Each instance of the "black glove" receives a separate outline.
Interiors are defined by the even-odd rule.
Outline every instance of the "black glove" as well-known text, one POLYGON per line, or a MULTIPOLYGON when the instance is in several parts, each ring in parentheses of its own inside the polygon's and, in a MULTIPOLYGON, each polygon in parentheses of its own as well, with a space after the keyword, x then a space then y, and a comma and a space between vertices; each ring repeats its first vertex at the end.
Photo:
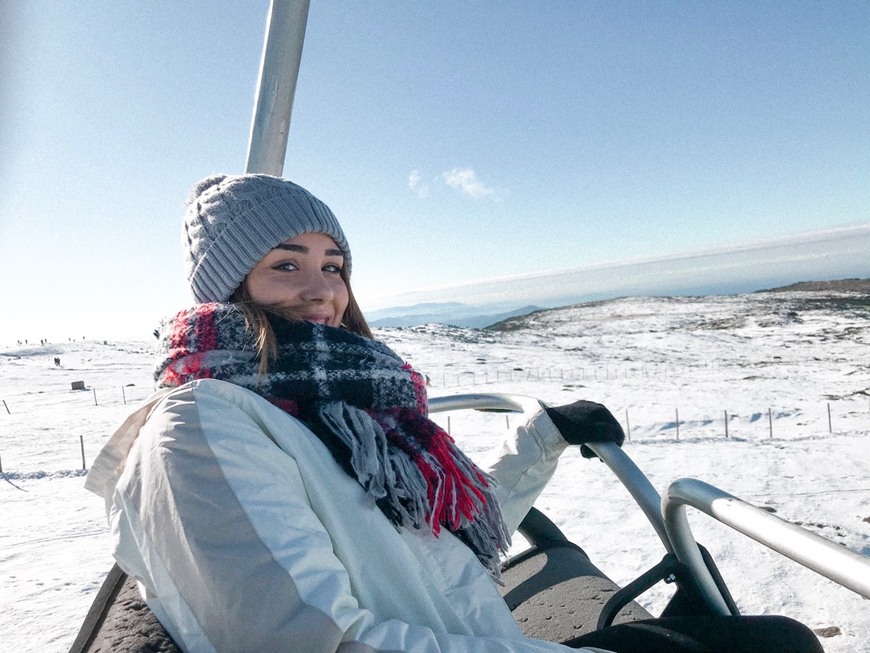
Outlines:
POLYGON ((588 459, 597 456, 584 444, 590 442, 613 442, 622 447, 625 437, 621 425, 607 408, 601 404, 584 400, 580 400, 568 405, 556 407, 545 407, 546 412, 567 442, 581 446, 581 454, 588 459))

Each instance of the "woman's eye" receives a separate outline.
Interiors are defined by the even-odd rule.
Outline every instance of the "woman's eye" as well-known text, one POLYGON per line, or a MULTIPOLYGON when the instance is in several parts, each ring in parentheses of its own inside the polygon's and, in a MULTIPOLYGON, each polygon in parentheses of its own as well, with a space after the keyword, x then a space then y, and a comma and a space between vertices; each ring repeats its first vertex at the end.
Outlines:
POLYGON ((287 262, 276 265, 274 269, 279 270, 291 271, 299 269, 294 263, 290 262, 287 262))
POLYGON ((328 264, 324 266, 323 270, 330 273, 334 273, 338 274, 341 270, 341 266, 336 264, 328 264))

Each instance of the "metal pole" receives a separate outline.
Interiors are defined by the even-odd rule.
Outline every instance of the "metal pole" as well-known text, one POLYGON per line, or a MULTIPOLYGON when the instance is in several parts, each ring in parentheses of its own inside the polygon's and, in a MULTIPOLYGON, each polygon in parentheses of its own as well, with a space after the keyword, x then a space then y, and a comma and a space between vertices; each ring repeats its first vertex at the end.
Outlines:
POLYGON ((676 439, 679 440, 679 414, 678 409, 675 409, 676 429, 676 439))
POLYGON ((6 409, 7 414, 10 414, 11 416, 11 413, 9 409, 7 404, 6 404, 5 400, 3 400, 3 404, 5 409, 6 409))
POLYGON ((270 7, 250 135, 246 167, 246 173, 261 173, 282 176, 286 153, 292 107, 300 65, 310 0, 272 0, 270 7))
POLYGON ((80 436, 81 455, 82 457, 82 470, 86 470, 85 450, 84 449, 83 436, 80 436))

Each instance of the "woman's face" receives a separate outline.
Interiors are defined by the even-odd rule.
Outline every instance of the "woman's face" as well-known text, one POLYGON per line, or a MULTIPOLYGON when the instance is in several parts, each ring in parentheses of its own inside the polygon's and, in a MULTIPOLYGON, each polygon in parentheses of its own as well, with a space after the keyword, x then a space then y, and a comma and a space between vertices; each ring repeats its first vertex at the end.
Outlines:
POLYGON ((348 289, 340 274, 344 264, 344 256, 331 237, 321 233, 304 233, 280 244, 271 250, 249 273, 246 279, 248 293, 255 303, 266 306, 291 310, 305 321, 324 324, 335 327, 340 325, 349 301, 348 289))

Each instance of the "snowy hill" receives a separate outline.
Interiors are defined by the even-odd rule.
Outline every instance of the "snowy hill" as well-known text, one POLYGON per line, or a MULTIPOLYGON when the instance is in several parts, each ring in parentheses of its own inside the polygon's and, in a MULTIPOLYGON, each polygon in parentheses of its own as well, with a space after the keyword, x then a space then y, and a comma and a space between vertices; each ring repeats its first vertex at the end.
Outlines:
POLYGON ((449 303, 429 303, 375 311, 366 317, 371 327, 405 327, 433 323, 474 328, 483 328, 513 316, 524 315, 540 309, 535 306, 526 306, 506 308, 497 305, 477 306, 453 302, 449 303))
MULTIPOLYGON (((531 313, 482 330, 438 325, 377 329, 377 334, 430 378, 432 395, 466 392, 510 392, 535 396, 554 404, 586 398, 605 402, 630 433, 625 448, 661 492, 676 478, 690 476, 706 480, 865 555, 870 555, 870 316, 867 293, 823 290, 755 293, 725 297, 623 298, 531 313)), ((0 534, 0 631, 8 651, 66 651, 111 561, 102 501, 83 490, 83 471, 112 432, 151 389, 151 343, 80 342, 0 349, 0 493, 5 527, 0 534), (76 380, 84 383, 85 390, 71 390, 76 380)), ((870 614, 865 600, 693 514, 689 517, 697 536, 712 552, 744 613, 785 613, 828 635, 822 641, 828 653, 870 652, 870 614)), ((626 582, 660 559, 663 551, 626 494, 599 463, 570 450, 563 457, 558 473, 538 504, 618 582, 626 582)), ((462 413, 436 416, 470 454, 479 459, 521 418, 462 413)), ((667 588, 657 588, 642 599, 650 607, 660 606, 667 588)))
MULTIPOLYGON (((595 300, 606 300, 621 296, 616 292, 605 293, 595 293, 595 297, 585 297, 557 302, 543 303, 539 306, 531 305, 520 305, 516 301, 478 304, 455 302, 427 302, 404 306, 396 306, 367 313, 366 318, 372 327, 407 327, 433 323, 476 328, 490 327, 501 321, 554 307, 581 301, 588 304, 595 300)), ((859 298, 863 296, 865 306, 870 296, 870 279, 841 279, 843 280, 801 282, 757 292, 785 292, 808 291, 831 293, 851 293, 859 298)), ((667 292, 651 292, 645 296, 668 296, 667 292)), ((734 295, 737 291, 712 293, 717 295, 734 295)), ((692 296, 691 292, 680 292, 677 296, 692 296)), ((697 293, 704 296, 711 293, 697 293)))

